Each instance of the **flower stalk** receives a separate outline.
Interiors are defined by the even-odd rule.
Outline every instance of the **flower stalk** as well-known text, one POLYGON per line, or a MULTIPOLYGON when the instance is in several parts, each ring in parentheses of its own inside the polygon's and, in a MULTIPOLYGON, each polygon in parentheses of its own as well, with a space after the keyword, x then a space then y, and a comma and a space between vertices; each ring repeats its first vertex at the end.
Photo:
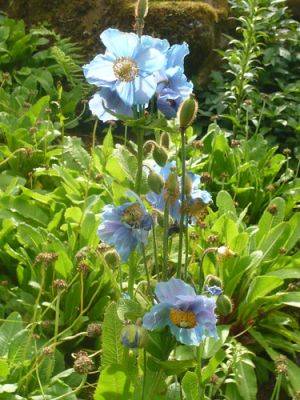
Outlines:
POLYGON ((186 159, 185 136, 185 128, 180 128, 181 134, 181 157, 182 165, 181 188, 181 206, 182 208, 180 218, 180 223, 179 242, 178 259, 177 272, 177 276, 180 280, 181 274, 182 263, 183 253, 183 247, 184 229, 185 215, 183 211, 183 206, 185 199, 185 192, 186 170, 186 159))

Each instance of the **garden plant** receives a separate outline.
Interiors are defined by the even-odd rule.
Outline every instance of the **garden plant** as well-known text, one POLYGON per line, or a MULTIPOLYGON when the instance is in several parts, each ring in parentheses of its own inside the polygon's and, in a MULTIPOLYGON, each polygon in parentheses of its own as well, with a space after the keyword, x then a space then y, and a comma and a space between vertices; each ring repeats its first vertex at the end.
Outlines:
POLYGON ((299 165, 300 73, 296 66, 299 62, 300 24, 292 18, 283 0, 232 0, 230 6, 233 22, 231 37, 227 35, 226 50, 217 50, 221 67, 211 73, 205 86, 194 75, 189 80, 185 67, 190 51, 187 42, 170 44, 168 40, 143 34, 151 1, 137 0, 135 7, 135 23, 132 33, 111 27, 99 33, 104 52, 84 58, 82 47, 45 26, 26 28, 24 22, 0 14, 0 400, 211 400, 300 399, 300 264, 299 165))

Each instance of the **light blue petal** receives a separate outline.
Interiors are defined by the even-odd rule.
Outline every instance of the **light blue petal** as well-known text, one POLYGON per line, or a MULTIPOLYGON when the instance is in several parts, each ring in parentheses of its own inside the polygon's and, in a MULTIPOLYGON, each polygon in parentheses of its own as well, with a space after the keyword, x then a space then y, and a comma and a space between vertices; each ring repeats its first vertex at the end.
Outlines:
POLYGON ((156 287, 155 292, 156 296, 160 302, 165 302, 170 303, 175 305, 176 301, 177 301, 176 297, 179 295, 196 296, 194 289, 189 285, 179 279, 172 278, 166 282, 159 282, 156 287))
POLYGON ((137 51, 134 58, 138 65, 140 75, 146 76, 162 69, 166 63, 166 59, 163 53, 154 48, 145 48, 142 46, 140 46, 137 51))
POLYGON ((167 119, 175 118, 177 114, 178 109, 183 100, 180 94, 179 93, 174 91, 169 88, 163 88, 159 93, 157 99, 157 106, 159 110, 159 111, 163 113, 167 119))
POLYGON ((170 47, 168 40, 164 39, 153 38, 152 36, 144 35, 143 35, 141 39, 141 42, 143 46, 148 47, 152 47, 158 50, 164 54, 167 54, 167 52, 170 47))
POLYGON ((143 327, 149 330, 160 329, 164 327, 168 324, 169 319, 169 315, 170 305, 166 303, 161 303, 153 306, 150 312, 146 313, 143 318, 143 327))
POLYGON ((169 49, 167 59, 168 57, 167 64, 167 68, 171 67, 178 66, 184 69, 184 61, 185 57, 189 54, 189 48, 188 44, 184 42, 182 45, 177 45, 179 44, 174 45, 169 49))
POLYGON ((131 106, 135 104, 136 104, 135 99, 135 91, 133 82, 118 81, 116 85, 116 90, 118 94, 122 100, 125 104, 131 106))
POLYGON ((172 169, 175 168, 176 168, 176 162, 174 161, 170 161, 172 162, 168 162, 165 166, 160 169, 160 174, 164 180, 165 181, 167 180, 169 176, 172 169))
POLYGON ((204 204, 208 204, 212 202, 212 197, 210 193, 204 190, 197 189, 199 190, 194 190, 191 195, 191 196, 193 200, 200 199, 204 204))
POLYGON ((110 28, 101 33, 100 37, 103 43, 108 50, 110 52, 114 54, 116 58, 125 57, 132 57, 136 50, 139 44, 139 39, 137 35, 133 33, 126 33, 122 32, 117 29, 110 28))
POLYGON ((182 328, 178 327, 172 323, 170 321, 169 326, 172 334, 174 335, 178 342, 179 342, 186 345, 191 345, 198 346, 199 344, 203 339, 203 331, 202 327, 198 326, 194 328, 190 329, 182 328))
POLYGON ((149 102, 149 101, 155 93, 157 84, 156 80, 154 75, 150 75, 146 77, 141 77, 139 76, 135 78, 134 84, 135 96, 133 105, 134 104, 145 104, 149 102))
POLYGON ((88 64, 83 66, 84 75, 87 81, 91 84, 93 84, 99 87, 102 86, 109 87, 113 87, 116 81, 116 77, 113 70, 113 62, 108 56, 104 55, 98 55, 88 64))

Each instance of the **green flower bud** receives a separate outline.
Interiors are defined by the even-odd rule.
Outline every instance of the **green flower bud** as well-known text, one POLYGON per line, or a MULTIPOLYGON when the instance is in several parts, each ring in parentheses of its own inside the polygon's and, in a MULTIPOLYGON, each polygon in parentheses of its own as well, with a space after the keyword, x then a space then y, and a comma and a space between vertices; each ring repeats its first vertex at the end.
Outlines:
POLYGON ((147 16, 149 7, 148 4, 148 0, 138 0, 136 5, 135 14, 136 18, 143 19, 147 16))
POLYGON ((180 126, 181 129, 185 129, 191 125, 194 121, 196 117, 198 110, 198 103, 194 97, 192 94, 190 98, 185 100, 181 105, 178 111, 179 122, 180 126))
POLYGON ((106 262, 108 265, 109 266, 113 268, 120 264, 120 257, 116 250, 115 249, 111 249, 104 254, 104 258, 106 262))
POLYGON ((155 146, 155 142, 150 140, 148 141, 146 141, 143 147, 143 153, 145 157, 149 155, 153 150, 155 146))
POLYGON ((132 324, 133 325, 128 325, 123 328, 121 332, 121 341, 124 346, 128 348, 134 349, 135 348, 144 348, 148 340, 148 334, 146 330, 141 326, 134 325, 132 324))
POLYGON ((160 146, 157 145, 154 147, 153 154, 152 154, 155 161, 158 165, 162 167, 165 166, 165 165, 168 160, 168 154, 164 148, 160 146))
POLYGON ((152 170, 151 171, 148 176, 148 185, 150 189, 154 192, 158 194, 160 194, 162 190, 164 185, 164 181, 162 177, 158 174, 152 170))
POLYGON ((171 172, 168 177, 168 178, 165 183, 164 197, 166 201, 169 201, 171 205, 172 204, 179 198, 180 194, 180 189, 178 181, 178 177, 176 172, 171 172))
POLYGON ((216 302, 217 308, 217 314, 223 316, 227 316, 232 312, 233 308, 232 302, 228 296, 222 294, 218 297, 216 302))
POLYGON ((212 275, 208 275, 206 278, 206 284, 209 286, 215 286, 222 287, 222 283, 221 279, 217 277, 212 275))
POLYGON ((161 146, 167 149, 171 148, 170 147, 170 137, 168 133, 167 132, 163 132, 161 136, 160 141, 161 146))

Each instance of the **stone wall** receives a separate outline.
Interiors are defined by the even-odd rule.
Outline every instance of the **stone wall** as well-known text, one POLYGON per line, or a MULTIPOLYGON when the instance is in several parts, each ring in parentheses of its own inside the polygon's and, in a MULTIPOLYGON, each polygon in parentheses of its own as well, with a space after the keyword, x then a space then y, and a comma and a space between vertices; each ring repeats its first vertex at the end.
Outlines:
MULTIPOLYGON (((6 0, 0 0, 0 8, 7 12, 12 17, 24 19, 29 26, 46 21, 55 29, 64 35, 71 37, 82 45, 88 60, 102 48, 99 39, 99 35, 106 27, 117 27, 123 30, 132 30, 134 22, 134 10, 135 0, 26 0, 14 0, 9 8, 6 0)), ((161 0, 150 0, 150 11, 146 22, 145 33, 164 38, 168 38, 171 43, 179 43, 185 41, 189 43, 191 48, 191 55, 188 61, 188 69, 190 73, 196 74, 207 65, 208 60, 214 59, 212 55, 212 49, 220 47, 221 33, 225 30, 228 11, 227 0, 188 1, 182 0, 165 1, 161 0)))

